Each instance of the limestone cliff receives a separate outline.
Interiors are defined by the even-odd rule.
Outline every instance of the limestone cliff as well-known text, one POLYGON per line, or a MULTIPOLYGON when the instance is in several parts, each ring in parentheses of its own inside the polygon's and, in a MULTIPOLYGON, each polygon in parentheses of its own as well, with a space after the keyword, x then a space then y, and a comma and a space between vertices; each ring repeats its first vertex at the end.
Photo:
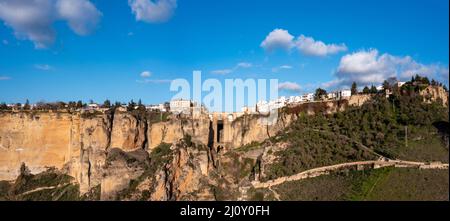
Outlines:
POLYGON ((445 106, 448 106, 449 99, 448 94, 443 88, 444 87, 435 86, 431 86, 432 85, 429 86, 420 92, 420 95, 424 97, 424 101, 427 102, 437 101, 441 103, 445 106))
MULTIPOLYGON (((259 123, 266 116, 253 114, 204 114, 197 116, 178 116, 172 115, 166 120, 155 120, 141 113, 116 111, 103 113, 35 112, 31 111, 13 112, 0 112, 0 180, 11 180, 17 177, 21 163, 26 163, 32 173, 38 173, 52 167, 59 169, 73 177, 80 186, 80 193, 87 193, 90 189, 101 186, 101 199, 108 200, 113 199, 121 189, 126 188, 129 182, 140 177, 146 181, 139 184, 154 187, 156 191, 147 196, 151 199, 163 200, 168 199, 191 199, 194 191, 197 197, 201 193, 206 200, 221 194, 201 186, 215 185, 216 179, 199 179, 211 176, 211 170, 218 176, 222 177, 228 183, 238 182, 239 179, 221 175, 220 168, 228 163, 238 162, 243 159, 225 158, 219 152, 225 147, 225 151, 254 143, 259 143, 274 136, 285 128, 298 117, 300 112, 311 114, 321 111, 331 113, 345 109, 349 103, 345 101, 334 101, 330 102, 317 102, 288 107, 279 111, 277 121, 270 125, 259 123), (197 144, 202 148, 172 148, 175 152, 173 161, 160 168, 152 168, 152 178, 142 178, 152 163, 151 157, 145 156, 163 144, 175 144, 185 139, 186 145, 197 144), (137 157, 135 153, 139 153, 144 159, 137 157), (117 159, 110 156, 122 156, 117 159), (134 153, 131 158, 128 153, 134 153), (138 164, 132 163, 137 159, 138 164), (200 186, 198 182, 204 182, 200 186)), ((359 105, 367 99, 361 98, 354 102, 359 105)), ((257 157, 248 157, 255 162, 257 157)))
MULTIPOLYGON (((25 162, 33 173, 42 171, 49 167, 63 168, 80 183, 81 191, 84 192, 102 182, 102 175, 108 148, 118 148, 125 151, 140 150, 150 151, 162 143, 173 143, 188 135, 192 138, 193 142, 202 144, 215 148, 219 145, 223 145, 229 148, 236 148, 256 141, 259 142, 271 137, 284 128, 297 117, 295 113, 280 112, 276 123, 272 125, 266 125, 259 123, 263 116, 255 115, 241 115, 230 120, 220 120, 205 114, 195 117, 185 117, 173 116, 170 120, 151 123, 148 119, 128 112, 116 111, 112 113, 91 113, 85 114, 64 112, 58 113, 21 111, 23 112, 0 112, 0 180, 14 179, 18 174, 18 169, 21 163, 25 162), (221 132, 217 125, 223 124, 223 133, 221 141, 218 137, 221 132)), ((330 112, 336 111, 334 105, 329 106, 330 112)))

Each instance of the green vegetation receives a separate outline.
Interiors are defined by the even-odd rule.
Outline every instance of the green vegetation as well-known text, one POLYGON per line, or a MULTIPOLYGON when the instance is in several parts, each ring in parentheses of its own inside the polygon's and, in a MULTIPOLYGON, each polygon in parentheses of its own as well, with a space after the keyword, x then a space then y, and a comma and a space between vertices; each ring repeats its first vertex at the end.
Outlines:
POLYGON ((327 95, 327 91, 321 88, 317 88, 319 89, 316 89, 314 96, 314 100, 321 100, 325 99, 327 95))
POLYGON ((232 176, 236 182, 238 182, 245 178, 247 178, 250 176, 254 166, 255 166, 255 160, 248 158, 244 158, 240 156, 240 154, 234 151, 230 151, 225 154, 226 157, 231 159, 221 163, 221 170, 225 174, 229 176, 232 176))
POLYGON ((404 169, 394 169, 389 171, 376 183, 372 187, 368 193, 365 196, 364 200, 422 200, 426 201, 431 200, 440 200, 449 201, 449 170, 419 170, 410 168, 408 169, 402 168, 404 169))
MULTIPOLYGON (((287 182, 272 188, 279 194, 282 200, 355 200, 359 201, 366 200, 448 200, 449 188, 449 175, 448 170, 421 170, 413 168, 382 168, 380 169, 361 171, 349 171, 297 181, 287 182)), ((259 189, 259 191, 266 191, 259 189)))
POLYGON ((21 168, 21 173, 13 184, 6 181, 0 181, 0 200, 15 200, 38 201, 68 201, 79 200, 79 185, 72 182, 74 178, 56 171, 53 167, 41 173, 34 175, 29 173, 26 167, 23 164, 21 168))
MULTIPOLYGON (((383 94, 374 95, 373 99, 359 107, 347 107, 345 111, 327 115, 325 111, 327 106, 322 103, 316 103, 300 105, 283 109, 283 113, 297 115, 298 119, 285 130, 280 132, 277 136, 270 139, 273 145, 280 143, 287 143, 287 148, 274 153, 278 158, 270 165, 266 165, 266 175, 263 180, 272 179, 283 176, 292 175, 311 168, 353 161, 377 159, 380 155, 394 159, 402 159, 416 161, 437 161, 448 162, 448 146, 444 140, 448 140, 448 129, 438 128, 437 123, 441 125, 449 125, 448 108, 437 102, 426 103, 418 92, 429 84, 426 78, 415 76, 412 82, 405 83, 403 89, 397 88, 397 84, 386 82, 384 86, 394 91, 388 98, 383 94), (307 112, 315 112, 314 116, 307 116, 307 112), (408 87, 413 89, 408 92, 403 91, 408 87)), ((339 107, 347 103, 335 103, 339 107)), ((356 83, 352 88, 356 91, 356 83)), ((366 92, 372 91, 367 87, 366 92)))
POLYGON ((252 141, 252 142, 243 146, 236 148, 235 151, 242 152, 246 152, 252 150, 259 149, 261 147, 261 143, 256 141, 252 141))
POLYGON ((351 95, 356 95, 358 92, 357 86, 356 82, 353 82, 351 86, 351 95))
POLYGON ((81 201, 99 201, 101 196, 101 186, 99 183, 98 185, 90 189, 87 193, 83 194, 80 198, 81 201))
POLYGON ((284 176, 292 175, 312 168, 352 161, 369 160, 376 159, 376 155, 362 148, 357 144, 341 138, 337 135, 333 133, 325 133, 304 128, 301 127, 278 136, 276 142, 285 142, 289 145, 287 148, 281 151, 275 152, 275 155, 280 158, 275 163, 271 164, 266 172, 266 179, 273 179, 284 176))
POLYGON ((103 113, 99 111, 93 110, 89 111, 84 111, 80 116, 83 118, 88 119, 92 119, 97 117, 103 115, 103 113))
POLYGON ((310 128, 322 131, 330 132, 347 137, 364 145, 385 156, 395 158, 399 156, 401 151, 408 151, 400 148, 406 145, 406 130, 410 130, 408 138, 411 141, 422 135, 416 132, 426 133, 428 138, 437 132, 432 123, 442 121, 448 122, 448 109, 436 103, 427 104, 422 102, 421 96, 397 96, 387 99, 383 96, 376 96, 373 101, 365 104, 360 107, 351 107, 347 110, 343 112, 339 112, 332 115, 320 115, 309 117, 300 117, 298 121, 294 123, 291 129, 292 133, 298 133, 303 132, 303 128, 310 128))
MULTIPOLYGON (((117 194, 116 199, 119 200, 128 197, 135 192, 138 185, 146 179, 150 178, 151 179, 155 179, 155 174, 158 169, 163 167, 163 166, 171 161, 173 156, 171 148, 171 144, 166 143, 162 143, 156 147, 150 154, 150 164, 145 166, 145 172, 137 178, 130 181, 128 188, 121 191, 117 194)), ((143 197, 150 194, 147 192, 143 197)), ((145 199, 141 197, 142 200, 146 200, 145 199)))

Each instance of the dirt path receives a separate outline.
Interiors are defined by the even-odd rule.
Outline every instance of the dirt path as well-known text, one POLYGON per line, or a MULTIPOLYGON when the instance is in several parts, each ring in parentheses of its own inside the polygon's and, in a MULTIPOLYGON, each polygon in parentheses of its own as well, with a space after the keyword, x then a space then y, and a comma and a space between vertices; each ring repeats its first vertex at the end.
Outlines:
POLYGON ((63 187, 68 185, 73 184, 73 182, 69 182, 69 183, 60 184, 55 186, 39 187, 35 189, 31 190, 18 194, 20 196, 26 195, 32 193, 40 191, 45 190, 53 189, 63 187))
POLYGON ((375 169, 389 166, 400 167, 409 167, 423 169, 448 169, 449 164, 444 164, 440 162, 434 162, 432 163, 422 162, 406 161, 398 160, 375 160, 371 161, 361 161, 345 163, 338 164, 327 166, 319 167, 304 171, 294 175, 282 177, 272 180, 265 182, 253 181, 252 183, 253 187, 258 188, 269 188, 273 186, 279 185, 285 182, 294 181, 315 177, 328 174, 333 171, 348 167, 361 166, 368 165, 375 169))

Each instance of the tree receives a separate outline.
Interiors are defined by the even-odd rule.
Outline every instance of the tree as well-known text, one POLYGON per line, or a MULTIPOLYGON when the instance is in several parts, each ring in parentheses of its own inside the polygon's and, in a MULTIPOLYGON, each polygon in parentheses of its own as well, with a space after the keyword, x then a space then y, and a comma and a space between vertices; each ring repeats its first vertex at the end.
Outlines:
POLYGON ((379 91, 377 89, 373 84, 370 89, 370 93, 375 94, 379 91))
POLYGON ((363 94, 369 94, 370 92, 370 90, 366 85, 363 90, 363 94))
POLYGON ((78 109, 83 107, 83 104, 81 100, 79 100, 76 104, 76 108, 78 109))
POLYGON ((433 78, 431 81, 431 85, 434 86, 438 85, 438 84, 433 78))
POLYGON ((21 176, 25 176, 30 174, 30 170, 29 169, 23 161, 20 168, 20 174, 21 176))
POLYGON ((29 110, 30 108, 29 100, 27 98, 24 106, 24 110, 29 110))
POLYGON ((57 109, 65 109, 66 108, 66 104, 64 102, 60 101, 58 103, 57 101, 55 105, 57 109))
POLYGON ((353 82, 351 86, 351 95, 356 95, 358 93, 357 86, 356 82, 353 82))
POLYGON ((128 104, 128 108, 127 108, 130 112, 130 110, 134 110, 136 105, 136 104, 133 100, 133 98, 128 104))
POLYGON ((106 99, 108 100, 105 100, 102 106, 104 108, 110 108, 111 107, 111 103, 110 100, 106 99))
POLYGON ((443 89, 447 92, 448 92, 448 87, 447 89, 446 85, 443 85, 443 89))
POLYGON ((322 100, 327 94, 326 90, 322 89, 323 88, 319 88, 317 89, 316 89, 314 97, 315 100, 322 100))
POLYGON ((385 80, 382 85, 382 86, 384 90, 389 90, 391 87, 388 81, 386 80, 385 80))
POLYGON ((7 110, 8 108, 7 104, 3 102, 3 103, 0 104, 0 110, 7 110))

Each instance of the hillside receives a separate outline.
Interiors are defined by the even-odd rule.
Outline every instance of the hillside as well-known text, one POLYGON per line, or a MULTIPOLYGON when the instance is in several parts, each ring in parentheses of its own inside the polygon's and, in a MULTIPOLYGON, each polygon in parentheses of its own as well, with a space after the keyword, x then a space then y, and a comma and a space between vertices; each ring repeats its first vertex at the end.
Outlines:
MULTIPOLYGON (((404 93, 400 91, 387 97, 383 94, 374 95, 361 106, 335 104, 333 108, 340 107, 341 111, 332 111, 321 103, 317 103, 283 109, 278 124, 270 129, 252 127, 250 123, 257 120, 247 116, 238 118, 230 124, 242 138, 249 139, 258 133, 264 133, 264 139, 256 140, 234 148, 219 148, 209 144, 211 125, 207 119, 172 119, 156 122, 128 113, 116 113, 112 116, 70 116, 64 115, 38 119, 53 122, 48 131, 66 128, 73 136, 66 142, 71 143, 68 159, 64 153, 68 145, 55 143, 54 147, 61 146, 63 159, 57 164, 63 167, 30 174, 24 165, 16 181, 1 181, 0 200, 253 200, 363 200, 367 199, 384 200, 400 199, 405 200, 417 199, 448 200, 448 169, 420 169, 416 167, 404 169, 391 167, 381 169, 359 168, 357 172, 352 168, 341 169, 328 175, 288 182, 266 189, 254 189, 254 182, 269 182, 277 178, 290 176, 316 168, 350 162, 380 161, 397 159, 420 162, 426 166, 428 162, 440 161, 448 164, 448 108, 438 99, 426 99, 418 93, 404 93), (320 189, 328 189, 332 186, 337 187, 325 195, 320 189), (52 119, 61 119, 65 124, 54 123, 52 119), (414 184, 408 188, 401 186, 404 182, 414 184), (162 127, 169 131, 159 135, 162 127), (385 198, 387 192, 394 198, 385 198)), ((26 115, 21 120, 34 122, 36 128, 41 128, 36 120, 26 115)), ((7 135, 21 136, 20 132, 7 135)))

